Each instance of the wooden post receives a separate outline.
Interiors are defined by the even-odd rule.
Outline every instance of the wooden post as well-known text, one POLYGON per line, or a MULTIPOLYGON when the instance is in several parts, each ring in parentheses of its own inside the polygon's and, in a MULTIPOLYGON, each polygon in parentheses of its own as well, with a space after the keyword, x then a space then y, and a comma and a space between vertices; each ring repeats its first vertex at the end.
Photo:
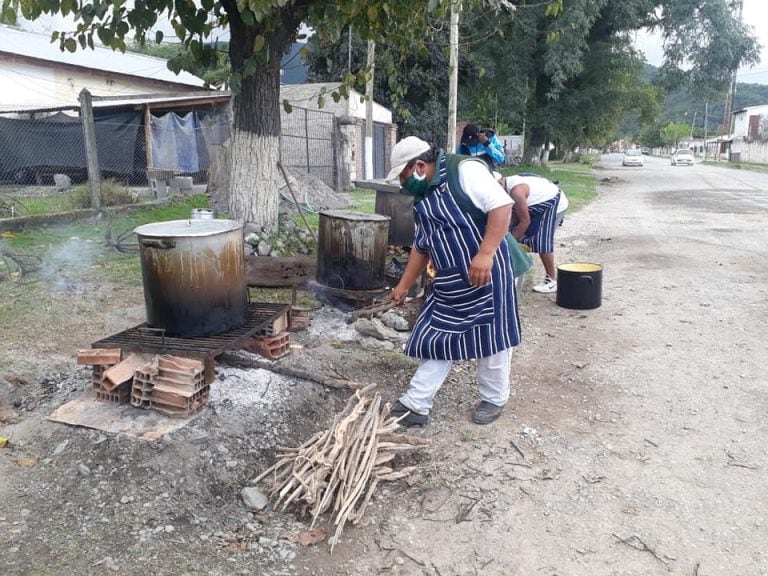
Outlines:
POLYGON ((144 120, 145 126, 144 125, 146 156, 146 166, 148 170, 153 168, 152 132, 151 125, 151 114, 149 104, 144 104, 144 120))
POLYGON ((83 128, 85 149, 90 188, 91 208, 98 209, 101 207, 101 196, 100 175, 94 119, 90 92, 84 88, 79 95, 81 124, 83 128))

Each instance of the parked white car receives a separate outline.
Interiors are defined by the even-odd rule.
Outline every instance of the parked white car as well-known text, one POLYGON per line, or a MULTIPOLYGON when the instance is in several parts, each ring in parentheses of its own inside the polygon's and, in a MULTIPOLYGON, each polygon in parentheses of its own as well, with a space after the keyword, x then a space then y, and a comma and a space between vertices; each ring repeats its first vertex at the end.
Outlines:
POLYGON ((644 166, 644 158, 640 149, 627 149, 624 153, 622 164, 624 166, 644 166))
POLYGON ((694 163, 694 157, 693 152, 689 149, 678 149, 672 154, 671 159, 671 165, 674 166, 685 165, 692 166, 694 163))

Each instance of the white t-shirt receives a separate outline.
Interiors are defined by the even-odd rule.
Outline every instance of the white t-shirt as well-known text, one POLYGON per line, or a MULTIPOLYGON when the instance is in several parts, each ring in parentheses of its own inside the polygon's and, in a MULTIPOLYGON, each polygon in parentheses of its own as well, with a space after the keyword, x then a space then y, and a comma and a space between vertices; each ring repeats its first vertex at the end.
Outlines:
POLYGON ((487 213, 496 208, 513 204, 512 199, 495 179, 484 162, 479 160, 466 160, 459 163, 458 175, 461 186, 474 205, 485 213, 487 213))
POLYGON ((529 188, 529 194, 527 198, 527 204, 530 206, 545 202, 553 198, 559 193, 561 194, 560 198, 558 202, 557 213, 564 212, 568 207, 569 202, 564 192, 555 184, 546 178, 537 176, 525 176, 516 175, 505 178, 505 187, 507 191, 510 191, 516 186, 520 184, 527 184, 529 188))

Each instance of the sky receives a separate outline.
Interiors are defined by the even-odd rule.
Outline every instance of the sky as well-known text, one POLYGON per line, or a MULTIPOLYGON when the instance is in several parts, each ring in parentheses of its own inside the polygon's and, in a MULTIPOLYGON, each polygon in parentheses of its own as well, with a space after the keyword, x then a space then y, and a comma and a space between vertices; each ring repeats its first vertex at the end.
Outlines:
MULTIPOLYGON (((744 68, 738 72, 738 82, 768 84, 768 0, 743 0, 743 21, 751 26, 762 48, 760 63, 751 68, 744 68)), ((636 36, 635 46, 644 52, 649 63, 657 66, 661 64, 663 56, 663 48, 660 36, 640 32, 636 36)), ((47 17, 43 16, 36 22, 25 24, 24 28, 39 32, 48 32, 61 28, 61 18, 47 17)), ((174 37, 173 32, 169 26, 160 27, 166 30, 166 35, 170 38, 174 37)))
MULTIPOLYGON (((761 56, 761 62, 751 68, 740 69, 737 76, 739 82, 750 83, 768 84, 768 0, 743 0, 743 21, 752 27, 754 33, 762 47, 761 56)), ((645 53, 647 61, 653 65, 658 66, 662 63, 663 53, 662 41, 659 36, 640 32, 637 35, 635 43, 636 47, 645 53)))

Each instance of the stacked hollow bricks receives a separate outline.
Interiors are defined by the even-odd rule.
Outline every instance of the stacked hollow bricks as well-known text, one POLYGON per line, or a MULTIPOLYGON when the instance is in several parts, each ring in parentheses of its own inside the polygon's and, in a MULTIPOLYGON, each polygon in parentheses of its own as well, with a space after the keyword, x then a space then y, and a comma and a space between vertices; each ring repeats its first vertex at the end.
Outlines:
POLYGON ((138 407, 150 408, 170 416, 185 417, 195 413, 204 407, 208 399, 210 387, 205 381, 203 364, 200 360, 173 356, 161 355, 130 354, 123 359, 120 349, 92 349, 78 352, 78 364, 93 364, 92 386, 98 400, 118 404, 125 404, 129 402, 138 407))

